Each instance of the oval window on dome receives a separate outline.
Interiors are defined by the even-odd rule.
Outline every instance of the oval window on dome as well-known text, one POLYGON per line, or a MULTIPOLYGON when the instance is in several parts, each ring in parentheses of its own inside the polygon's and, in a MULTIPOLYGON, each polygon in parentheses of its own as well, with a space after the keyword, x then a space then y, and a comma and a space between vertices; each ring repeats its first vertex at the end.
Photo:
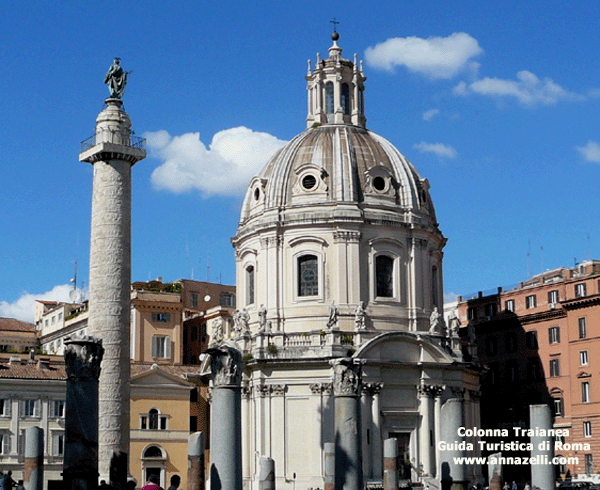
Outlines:
POLYGON ((308 174, 302 178, 302 187, 306 190, 311 190, 315 188, 317 184, 317 180, 315 176, 311 174, 308 174))
POLYGON ((386 184, 385 180, 382 176, 378 176, 373 179, 373 186, 377 191, 382 192, 385 190, 386 184))
POLYGON ((254 191, 254 198, 257 202, 260 198, 260 190, 257 186, 254 191))

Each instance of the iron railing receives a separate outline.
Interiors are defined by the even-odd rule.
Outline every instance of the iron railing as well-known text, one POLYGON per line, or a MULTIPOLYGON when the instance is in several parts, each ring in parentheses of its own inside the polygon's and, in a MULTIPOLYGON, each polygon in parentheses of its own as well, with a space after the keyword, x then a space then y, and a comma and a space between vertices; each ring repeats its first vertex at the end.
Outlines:
POLYGON ((111 143, 146 150, 146 139, 144 138, 124 133, 122 131, 112 130, 104 130, 96 133, 81 143, 81 153, 100 143, 111 143))

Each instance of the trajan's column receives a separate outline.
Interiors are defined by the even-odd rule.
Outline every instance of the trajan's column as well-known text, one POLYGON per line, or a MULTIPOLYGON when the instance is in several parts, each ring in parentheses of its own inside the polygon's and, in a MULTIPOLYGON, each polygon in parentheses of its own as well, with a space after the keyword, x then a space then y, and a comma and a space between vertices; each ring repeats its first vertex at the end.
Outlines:
POLYGON ((105 81, 109 88, 110 96, 105 102, 106 106, 97 117, 95 135, 83 142, 79 160, 93 164, 93 180, 89 287, 89 315, 88 324, 92 335, 102 340, 105 351, 99 381, 99 471, 101 479, 109 480, 111 452, 129 454, 130 426, 130 295, 131 273, 131 167, 146 156, 145 140, 131 136, 131 122, 123 107, 122 97, 128 77, 116 57, 106 76, 105 81))

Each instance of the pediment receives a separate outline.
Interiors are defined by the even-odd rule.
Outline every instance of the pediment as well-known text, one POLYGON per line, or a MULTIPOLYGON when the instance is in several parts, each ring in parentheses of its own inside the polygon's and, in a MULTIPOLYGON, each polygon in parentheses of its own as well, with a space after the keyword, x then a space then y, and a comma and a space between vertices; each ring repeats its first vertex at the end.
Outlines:
POLYGON ((577 378, 584 378, 591 377, 591 373, 585 372, 586 371, 581 371, 581 372, 577 374, 577 378))
POLYGON ((414 332, 388 332, 380 335, 369 341, 356 352, 353 356, 362 359, 387 362, 412 363, 451 363, 456 361, 450 354, 429 340, 427 335, 414 332))
POLYGON ((154 366, 143 372, 131 377, 131 387, 149 387, 165 389, 165 388, 178 389, 190 389, 194 387, 192 384, 180 377, 169 373, 168 373, 155 365, 154 366))

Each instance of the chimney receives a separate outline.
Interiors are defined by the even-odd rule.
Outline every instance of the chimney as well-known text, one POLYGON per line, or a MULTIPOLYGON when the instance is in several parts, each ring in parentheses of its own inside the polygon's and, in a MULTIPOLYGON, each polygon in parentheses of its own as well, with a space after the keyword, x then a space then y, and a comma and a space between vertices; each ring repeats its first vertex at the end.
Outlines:
POLYGON ((20 365, 21 363, 21 357, 17 355, 11 355, 9 359, 9 364, 10 366, 15 365, 20 365))
POLYGON ((45 370, 49 369, 49 366, 50 362, 49 358, 40 358, 38 361, 37 365, 37 369, 40 370, 45 370))

